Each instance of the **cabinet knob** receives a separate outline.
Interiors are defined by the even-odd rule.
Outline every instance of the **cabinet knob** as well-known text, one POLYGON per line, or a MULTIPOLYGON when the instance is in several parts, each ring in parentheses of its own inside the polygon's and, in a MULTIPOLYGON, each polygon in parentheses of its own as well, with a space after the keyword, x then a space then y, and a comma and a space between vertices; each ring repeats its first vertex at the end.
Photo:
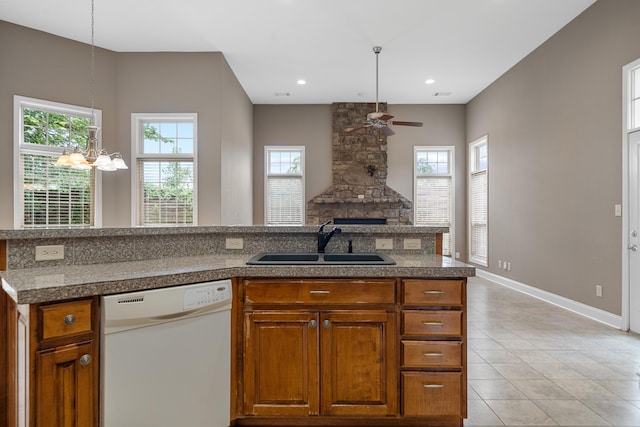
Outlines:
POLYGON ((323 321, 323 325, 326 329, 327 328, 330 326, 331 322, 327 319, 323 321))
POLYGON ((309 325, 311 328, 315 328, 316 326, 316 320, 310 320, 309 325))
POLYGON ((72 325, 74 324, 76 319, 74 315, 72 314, 67 314, 64 319, 64 323, 67 325, 72 325))
POLYGON ((80 364, 83 366, 87 366, 91 361, 91 355, 87 354, 84 354, 80 359, 80 364))

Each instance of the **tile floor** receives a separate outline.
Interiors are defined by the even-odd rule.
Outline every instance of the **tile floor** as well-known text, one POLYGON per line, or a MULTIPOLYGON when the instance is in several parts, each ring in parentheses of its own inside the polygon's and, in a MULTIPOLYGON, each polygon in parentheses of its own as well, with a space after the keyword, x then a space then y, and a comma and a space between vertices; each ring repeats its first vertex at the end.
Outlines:
POLYGON ((468 289, 468 373, 469 393, 467 426, 640 426, 640 356, 640 336, 626 333, 480 278, 470 278, 468 289))

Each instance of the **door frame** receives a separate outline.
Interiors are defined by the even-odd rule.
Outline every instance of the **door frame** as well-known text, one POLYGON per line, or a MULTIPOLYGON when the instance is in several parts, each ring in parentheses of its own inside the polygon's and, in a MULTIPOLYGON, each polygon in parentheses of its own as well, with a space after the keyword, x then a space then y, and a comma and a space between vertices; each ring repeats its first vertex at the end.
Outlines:
POLYGON ((623 85, 622 90, 622 158, 622 201, 623 209, 622 214, 621 243, 622 265, 622 293, 621 316, 622 320, 621 329, 627 331, 630 329, 630 305, 631 301, 630 296, 631 289, 630 266, 630 256, 628 248, 630 230, 630 190, 629 181, 631 177, 629 167, 629 141, 632 133, 636 132, 640 129, 632 129, 631 88, 631 71, 640 67, 640 58, 622 67, 622 81, 623 85))

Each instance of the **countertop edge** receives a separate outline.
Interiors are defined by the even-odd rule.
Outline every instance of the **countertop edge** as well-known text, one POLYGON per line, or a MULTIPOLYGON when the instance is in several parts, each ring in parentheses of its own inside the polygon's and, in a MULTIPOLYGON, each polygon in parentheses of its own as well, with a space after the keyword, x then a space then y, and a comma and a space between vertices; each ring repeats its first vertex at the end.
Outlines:
POLYGON ((237 277, 268 278, 371 278, 375 277, 398 278, 455 278, 475 276, 475 267, 455 261, 445 261, 438 255, 421 261, 403 261, 391 266, 252 266, 244 264, 244 260, 233 259, 234 265, 226 265, 220 261, 185 267, 180 266, 179 260, 171 260, 169 265, 156 268, 152 265, 145 271, 129 273, 125 272, 115 273, 107 280, 94 280, 93 278, 109 276, 100 272, 119 268, 117 264, 107 264, 76 267, 80 269, 95 269, 95 274, 89 274, 90 278, 85 277, 86 271, 74 278, 72 268, 67 274, 63 268, 52 268, 17 270, 1 272, 3 290, 18 304, 31 304, 94 296, 132 292, 218 280, 237 277), (10 283, 13 277, 16 285, 10 283))

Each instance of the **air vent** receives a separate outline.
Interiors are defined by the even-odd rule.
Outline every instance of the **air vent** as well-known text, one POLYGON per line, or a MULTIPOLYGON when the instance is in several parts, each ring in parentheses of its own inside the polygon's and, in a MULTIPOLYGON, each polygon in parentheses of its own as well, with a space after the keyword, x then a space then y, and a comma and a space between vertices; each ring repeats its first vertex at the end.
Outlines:
POLYGON ((451 95, 453 93, 451 92, 435 92, 433 95, 433 96, 438 97, 446 97, 451 95))
POLYGON ((277 97, 286 97, 290 96, 290 93, 286 92, 276 92, 273 94, 277 97))
POLYGON ((140 303, 144 302, 144 297, 143 295, 139 295, 137 296, 123 297, 118 299, 117 302, 119 304, 125 304, 140 303))

